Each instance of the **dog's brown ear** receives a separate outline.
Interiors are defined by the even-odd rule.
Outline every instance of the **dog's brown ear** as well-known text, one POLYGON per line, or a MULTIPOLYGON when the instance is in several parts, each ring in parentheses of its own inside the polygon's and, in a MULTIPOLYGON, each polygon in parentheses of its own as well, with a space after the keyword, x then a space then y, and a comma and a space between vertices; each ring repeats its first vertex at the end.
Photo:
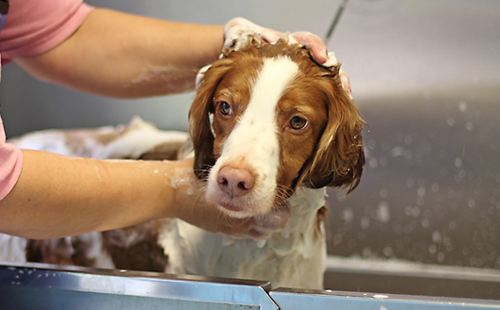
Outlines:
POLYGON ((341 188, 349 188, 348 193, 355 189, 360 182, 360 178, 364 168, 365 159, 361 133, 364 122, 361 118, 358 110, 346 91, 343 90, 339 74, 340 64, 330 69, 331 73, 324 75, 323 78, 329 80, 329 87, 325 90, 325 98, 327 98, 328 121, 314 153, 303 170, 304 175, 302 177, 303 184, 308 187, 319 188, 327 186, 341 188))
POLYGON ((214 138, 212 131, 210 116, 213 111, 212 103, 214 95, 218 85, 229 68, 232 61, 228 59, 223 59, 214 63, 204 74, 199 82, 195 98, 191 106, 189 113, 189 130, 193 145, 195 156, 194 171, 198 178, 203 179, 208 175, 209 170, 215 163, 215 159, 213 154, 214 138))

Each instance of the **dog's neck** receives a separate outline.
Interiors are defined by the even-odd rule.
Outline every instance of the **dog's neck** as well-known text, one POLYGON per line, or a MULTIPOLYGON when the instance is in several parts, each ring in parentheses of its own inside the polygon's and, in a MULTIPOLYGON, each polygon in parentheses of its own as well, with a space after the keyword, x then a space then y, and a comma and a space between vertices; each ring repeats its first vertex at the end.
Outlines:
MULTIPOLYGON (((313 236, 317 234, 319 239, 321 235, 322 224, 317 220, 318 212, 325 204, 326 188, 316 189, 302 187, 298 187, 294 194, 287 200, 288 205, 291 211, 291 216, 287 224, 283 230, 277 231, 270 234, 267 238, 255 241, 258 247, 266 246, 275 249, 279 252, 284 251, 286 252, 300 248, 307 251, 307 247, 297 247, 297 243, 304 242, 308 242, 301 237, 304 236, 313 236)), ((224 239, 224 245, 230 245, 238 239, 227 235, 224 239)), ((305 256, 313 254, 306 251, 304 254, 305 256)))
POLYGON ((298 188, 294 195, 288 199, 292 214, 284 230, 271 233, 265 240, 258 240, 247 238, 240 239, 220 234, 211 233, 179 220, 164 227, 160 240, 169 258, 169 267, 166 271, 173 273, 202 274, 206 276, 268 280, 275 286, 287 286, 307 288, 321 288, 323 279, 324 263, 326 255, 325 236, 322 221, 318 221, 318 212, 325 204, 325 189, 298 188))

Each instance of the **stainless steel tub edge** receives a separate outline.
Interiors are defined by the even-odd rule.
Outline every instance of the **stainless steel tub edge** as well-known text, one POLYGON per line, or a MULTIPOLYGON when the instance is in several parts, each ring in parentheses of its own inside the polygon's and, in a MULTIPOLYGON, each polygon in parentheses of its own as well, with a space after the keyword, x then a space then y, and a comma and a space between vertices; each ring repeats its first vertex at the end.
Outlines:
POLYGON ((282 309, 286 310, 299 309, 370 309, 387 310, 412 309, 500 309, 500 300, 493 300, 452 298, 338 291, 331 290, 313 291, 279 288, 270 291, 270 282, 201 277, 195 276, 121 270, 110 270, 28 263, 20 264, 0 263, 0 310, 19 309, 180 309, 282 309))

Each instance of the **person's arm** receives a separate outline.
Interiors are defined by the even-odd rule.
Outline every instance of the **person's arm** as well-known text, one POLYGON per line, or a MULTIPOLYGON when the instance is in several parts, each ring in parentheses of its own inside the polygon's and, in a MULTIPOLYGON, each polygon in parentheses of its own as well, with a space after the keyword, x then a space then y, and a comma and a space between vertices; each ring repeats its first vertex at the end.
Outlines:
MULTIPOLYGON (((0 232, 32 239, 54 238, 95 231, 100 231, 129 226, 153 219, 167 217, 177 217, 210 231, 259 237, 259 227, 254 219, 242 220, 233 220, 226 217, 215 206, 206 204, 203 197, 203 183, 194 176, 192 168, 192 159, 174 162, 164 161, 100 160, 68 157, 40 151, 23 150, 24 163, 20 178, 14 188, 0 203, 0 232)), ((285 223, 272 223, 279 226, 285 223)))
MULTIPOLYGON (((173 22, 127 14, 105 9, 95 9, 87 17, 75 33, 63 42, 49 51, 33 57, 14 59, 22 68, 32 75, 43 80, 78 90, 106 96, 128 98, 154 96, 191 90, 194 86, 196 73, 201 67, 214 61, 218 58, 222 50, 224 34, 224 27, 215 25, 203 25, 173 22)), ((318 37, 306 32, 298 32, 291 35, 312 52, 316 60, 320 63, 326 62, 326 48, 324 42, 318 37)), ((258 26, 245 20, 236 18, 226 24, 226 30, 235 25, 244 25, 263 33, 271 40, 278 40, 279 32, 258 26)))
POLYGON ((108 96, 128 98, 152 96, 185 91, 193 88, 197 70, 206 64, 216 60, 222 48, 222 26, 212 26, 173 22, 127 14, 105 9, 95 9, 87 17, 75 33, 58 46, 38 56, 14 59, 18 64, 29 73, 40 79, 82 91, 108 96))

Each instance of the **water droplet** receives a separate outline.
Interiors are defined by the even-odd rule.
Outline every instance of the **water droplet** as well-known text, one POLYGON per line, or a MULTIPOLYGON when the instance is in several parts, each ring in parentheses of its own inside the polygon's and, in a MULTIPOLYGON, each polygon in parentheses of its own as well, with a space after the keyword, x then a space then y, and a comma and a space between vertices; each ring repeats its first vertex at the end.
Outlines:
POLYGON ((390 219, 390 214, 389 207, 387 203, 388 202, 382 201, 378 206, 376 212, 376 218, 380 221, 384 223, 387 223, 390 219))
POLYGON ((370 168, 377 168, 378 166, 378 162, 376 158, 372 158, 368 160, 368 164, 370 168))
POLYGON ((433 242, 435 242, 436 243, 441 241, 441 236, 440 232, 436 230, 436 231, 433 232, 432 237, 433 242))
POLYGON ((445 259, 445 254, 441 252, 439 254, 438 252, 437 259, 439 263, 440 261, 440 263, 444 261, 445 259))
POLYGON ((399 147, 394 147, 390 152, 392 157, 396 157, 403 156, 405 151, 403 147, 397 146, 399 147))
POLYGON ((461 112, 465 112, 467 109, 467 103, 463 101, 459 102, 459 103, 458 107, 461 112))
POLYGON ((412 216, 414 217, 418 217, 420 214, 420 209, 417 207, 413 207, 411 211, 412 216))
POLYGON ((348 223, 352 221, 354 217, 354 213, 352 209, 350 208, 345 208, 343 211, 343 217, 344 221, 348 223))
POLYGON ((423 187, 419 187, 417 190, 417 194, 420 198, 421 197, 425 196, 426 192, 426 189, 423 187))
POLYGON ((370 219, 368 217, 364 216, 361 220, 361 228, 364 229, 368 229, 370 224, 370 219))
POLYGON ((456 181, 460 181, 462 179, 466 177, 467 173, 466 174, 465 169, 464 171, 463 169, 459 171, 458 174, 455 175, 455 179, 456 181))
POLYGON ((423 228, 428 228, 430 225, 430 221, 426 218, 424 219, 422 219, 421 224, 423 228))
POLYGON ((411 211, 412 207, 410 206, 406 206, 404 210, 405 210, 405 215, 409 216, 411 215, 411 211))
POLYGON ((452 221, 448 224, 448 228, 451 230, 454 230, 455 229, 457 225, 456 222, 452 221))

